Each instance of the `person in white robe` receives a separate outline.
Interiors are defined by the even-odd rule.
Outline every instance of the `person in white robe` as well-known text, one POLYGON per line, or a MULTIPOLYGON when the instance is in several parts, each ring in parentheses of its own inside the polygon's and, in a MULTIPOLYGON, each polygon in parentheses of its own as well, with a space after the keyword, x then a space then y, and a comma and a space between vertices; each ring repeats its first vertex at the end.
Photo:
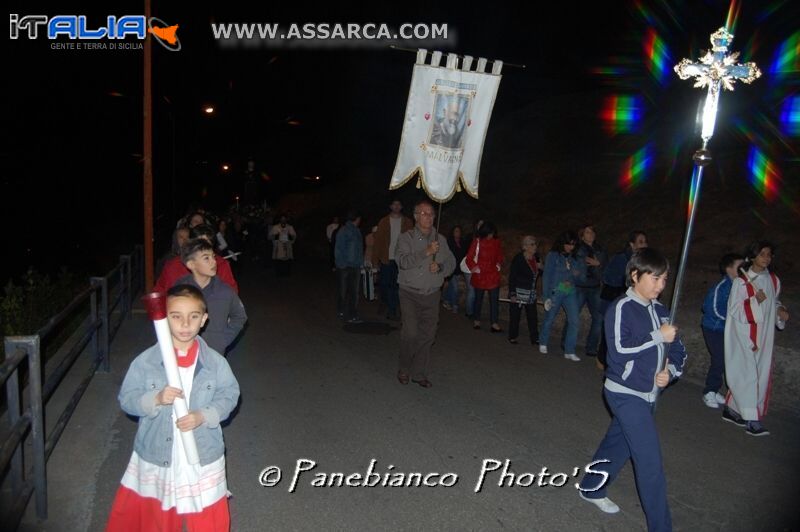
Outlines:
POLYGON ((733 282, 728 303, 728 316, 725 329, 725 359, 726 377, 729 389, 723 414, 723 420, 745 427, 749 435, 764 436, 770 434, 761 422, 767 413, 771 386, 774 341, 776 329, 783 329, 789 317, 788 311, 779 300, 781 285, 779 278, 769 270, 773 255, 774 245, 768 242, 756 242, 749 247, 745 264, 740 268, 739 275, 733 282))

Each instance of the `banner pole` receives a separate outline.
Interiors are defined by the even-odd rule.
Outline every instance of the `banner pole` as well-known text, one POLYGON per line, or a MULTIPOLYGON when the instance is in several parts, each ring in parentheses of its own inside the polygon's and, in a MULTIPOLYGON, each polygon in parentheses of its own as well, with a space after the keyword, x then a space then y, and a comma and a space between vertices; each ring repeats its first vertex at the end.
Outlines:
MULTIPOLYGON (((442 202, 438 202, 438 210, 436 227, 435 238, 434 240, 438 242, 438 238, 440 225, 441 217, 442 202)), ((435 252, 432 256, 432 262, 435 262, 436 256, 435 252)))

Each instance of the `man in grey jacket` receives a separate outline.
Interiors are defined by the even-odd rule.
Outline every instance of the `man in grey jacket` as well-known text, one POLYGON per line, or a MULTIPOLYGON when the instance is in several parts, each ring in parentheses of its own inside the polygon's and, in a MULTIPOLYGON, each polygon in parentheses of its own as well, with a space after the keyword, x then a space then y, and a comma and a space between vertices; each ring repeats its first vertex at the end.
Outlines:
POLYGON ((441 288, 445 278, 453 272, 456 266, 454 257, 444 237, 434 230, 434 207, 429 200, 421 200, 414 207, 415 228, 400 235, 395 250, 395 257, 399 270, 398 282, 402 324, 398 379, 401 384, 408 384, 410 380, 425 388, 433 386, 426 376, 430 355, 430 350, 435 338, 438 325, 441 288))

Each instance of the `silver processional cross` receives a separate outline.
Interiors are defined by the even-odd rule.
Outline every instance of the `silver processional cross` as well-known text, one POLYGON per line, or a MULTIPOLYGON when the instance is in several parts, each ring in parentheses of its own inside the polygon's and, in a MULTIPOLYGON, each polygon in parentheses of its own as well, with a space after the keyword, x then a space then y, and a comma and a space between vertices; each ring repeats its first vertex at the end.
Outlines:
POLYGON ((680 295, 688 252, 702 180, 703 169, 711 162, 711 155, 708 149, 708 144, 714 132, 719 97, 721 89, 734 90, 734 82, 738 80, 748 84, 761 76, 761 70, 752 62, 737 64, 739 52, 728 53, 728 48, 734 36, 725 27, 721 27, 710 36, 712 47, 697 63, 685 58, 673 68, 682 80, 695 77, 695 88, 708 87, 702 118, 702 148, 694 153, 693 159, 695 164, 692 180, 687 226, 677 273, 671 306, 670 323, 674 323, 680 295))
POLYGON ((708 92, 702 118, 703 127, 701 136, 704 142, 704 147, 713 134, 720 88, 733 91, 735 81, 739 80, 748 84, 761 76, 761 70, 752 62, 737 64, 739 52, 728 54, 728 47, 734 36, 728 32, 723 26, 711 35, 712 48, 701 58, 699 63, 694 63, 689 59, 684 59, 673 68, 682 81, 694 76, 696 82, 694 87, 708 87, 708 92))

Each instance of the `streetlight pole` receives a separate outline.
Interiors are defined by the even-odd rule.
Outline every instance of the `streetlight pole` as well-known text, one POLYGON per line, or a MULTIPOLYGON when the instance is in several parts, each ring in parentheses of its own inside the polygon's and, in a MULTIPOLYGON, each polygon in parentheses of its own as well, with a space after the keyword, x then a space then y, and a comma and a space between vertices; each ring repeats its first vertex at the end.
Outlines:
MULTIPOLYGON (((144 254, 145 290, 150 290, 154 283, 153 223, 153 184, 152 161, 152 85, 151 81, 152 73, 152 39, 148 38, 144 43, 144 91, 143 114, 144 123, 143 134, 143 161, 144 165, 143 180, 143 190, 144 254)), ((151 0, 145 0, 145 14, 146 20, 150 20, 151 14, 151 0)))
POLYGON ((176 202, 177 193, 176 186, 176 120, 175 111, 170 101, 170 110, 169 115, 171 122, 171 146, 172 150, 171 173, 171 184, 172 206, 172 215, 173 219, 177 219, 176 202))

